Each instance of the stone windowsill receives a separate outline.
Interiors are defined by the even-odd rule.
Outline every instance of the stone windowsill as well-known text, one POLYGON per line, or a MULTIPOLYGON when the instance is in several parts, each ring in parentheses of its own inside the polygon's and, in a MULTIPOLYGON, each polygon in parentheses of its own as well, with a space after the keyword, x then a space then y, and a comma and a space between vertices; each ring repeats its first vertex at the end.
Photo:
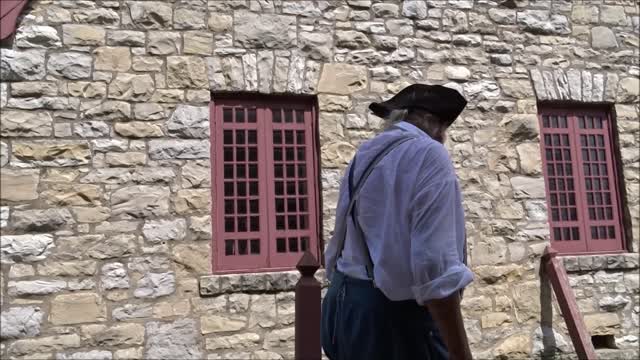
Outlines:
POLYGON ((592 255, 562 256, 562 257, 566 271, 570 273, 573 272, 594 271, 603 270, 630 270, 639 268, 640 256, 638 253, 621 253, 623 254, 601 255, 596 254, 592 255))
MULTIPOLYGON (((257 273, 213 275, 207 275, 199 277, 199 290, 201 296, 215 296, 230 293, 256 293, 293 291, 300 276, 299 271, 289 271, 257 273)), ((328 284, 325 278, 325 273, 324 269, 319 269, 314 276, 325 288, 328 284)))

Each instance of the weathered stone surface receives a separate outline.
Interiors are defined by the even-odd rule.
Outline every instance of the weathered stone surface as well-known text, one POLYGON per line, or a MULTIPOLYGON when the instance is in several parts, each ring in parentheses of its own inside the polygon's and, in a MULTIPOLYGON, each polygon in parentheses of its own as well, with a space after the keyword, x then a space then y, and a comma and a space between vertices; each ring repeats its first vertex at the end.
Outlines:
POLYGON ((113 359, 111 351, 101 350, 93 350, 84 352, 64 353, 58 353, 55 360, 109 360, 113 359))
POLYGON ((207 189, 185 189, 177 192, 174 203, 174 206, 177 213, 181 214, 206 211, 209 207, 210 191, 207 189))
POLYGON ((469 69, 465 67, 461 66, 449 66, 445 68, 445 72, 448 79, 458 81, 465 81, 467 80, 471 77, 471 73, 469 69))
POLYGON ((63 259, 80 259, 87 256, 96 259, 106 259, 124 257, 130 256, 134 251, 136 247, 136 236, 128 234, 120 234, 106 237, 103 235, 87 235, 81 236, 59 237, 56 242, 57 247, 55 253, 56 258, 63 259))
POLYGON ((342 95, 348 95, 365 89, 368 84, 366 67, 362 66, 342 64, 325 64, 323 68, 322 73, 318 87, 318 90, 323 93, 332 93, 342 95))
POLYGON ((44 314, 39 307, 31 306, 25 307, 14 307, 6 309, 0 314, 1 323, 0 332, 0 339, 14 339, 24 337, 34 337, 39 335, 44 314))
POLYGON ((206 17, 207 13, 205 9, 195 6, 177 6, 174 12, 173 22, 174 28, 179 29, 204 29, 206 26, 206 17))
POLYGON ((231 31, 233 26, 233 17, 229 15, 219 13, 211 12, 209 16, 208 22, 208 26, 210 30, 211 30, 215 33, 221 33, 231 31))
POLYGON ((224 316, 210 315, 201 317, 201 322, 200 320, 202 334, 204 335, 212 333, 226 332, 237 331, 243 329, 246 325, 247 320, 246 317, 238 315, 230 316, 224 316))
POLYGON ((267 14, 257 14, 243 11, 235 12, 234 25, 234 45, 239 47, 252 48, 286 49, 297 44, 297 36, 295 28, 296 20, 295 16, 267 14))
POLYGON ((36 295, 46 295, 59 292, 66 288, 67 284, 65 281, 55 280, 47 281, 49 280, 34 280, 30 281, 9 281, 8 286, 7 293, 11 296, 36 295))
POLYGON ((100 47, 95 50, 94 53, 96 57, 94 69, 97 70, 119 72, 127 72, 131 67, 132 63, 130 49, 127 47, 100 47))
POLYGON ((196 244, 180 244, 173 247, 173 260, 177 263, 182 265, 186 268, 192 270, 198 274, 206 274, 210 272, 209 249, 208 244, 202 243, 196 244))
POLYGON ((28 232, 50 232, 76 223, 68 209, 60 208, 52 208, 43 210, 38 209, 34 210, 18 210, 13 212, 12 216, 13 218, 12 227, 18 230, 28 232))
POLYGON ((124 137, 133 138, 147 138, 162 137, 164 133, 161 126, 153 123, 139 122, 135 122, 118 123, 114 124, 114 129, 117 134, 124 137))
POLYGON ((209 141, 205 140, 153 140, 149 142, 149 154, 151 159, 158 160, 187 159, 204 159, 210 157, 209 150, 209 141))
POLYGON ((301 32, 299 36, 300 49, 308 55, 311 59, 322 61, 327 61, 331 59, 332 55, 333 38, 331 34, 310 32, 301 32))
POLYGON ((163 59, 157 57, 145 56, 135 56, 132 60, 132 66, 133 70, 137 71, 148 72, 158 72, 162 71, 163 65, 163 59))
MULTIPOLYGON (((9 149, 8 145, 4 142, 0 142, 0 167, 2 167, 6 166, 9 162, 9 149)), ((0 198, 2 197, 1 195, 0 198)))
POLYGON ((182 169, 182 178, 183 182, 182 186, 185 188, 191 188, 210 187, 210 164, 207 162, 187 162, 182 169))
POLYGON ((517 146, 516 149, 519 158, 520 164, 520 168, 523 174, 528 175, 540 175, 541 173, 542 165, 539 145, 535 143, 525 143, 517 146))
POLYGON ((134 292, 134 296, 137 298, 154 298, 169 295, 175 292, 175 276, 173 272, 169 272, 165 273, 147 273, 138 283, 137 287, 134 292))
POLYGON ((38 274, 43 276, 60 277, 58 276, 67 277, 94 276, 96 270, 96 262, 92 260, 85 260, 83 261, 67 262, 51 261, 38 265, 38 274))
POLYGON ((96 169, 90 172, 79 181, 82 183, 99 183, 115 185, 120 184, 125 184, 131 182, 137 184, 148 184, 161 183, 165 184, 169 183, 174 179, 175 175, 174 171, 168 168, 162 168, 144 167, 146 168, 126 169, 96 169))
POLYGON ((341 48, 354 49, 362 49, 370 47, 371 42, 365 34, 361 32, 349 30, 347 31, 336 31, 336 46, 341 48))
POLYGON ((610 296, 606 296, 600 299, 598 304, 601 309, 610 312, 618 311, 623 309, 630 303, 630 299, 617 294, 615 297, 610 296))
POLYGON ((28 25, 30 26, 23 26, 19 27, 15 37, 15 46, 22 48, 41 48, 39 49, 57 48, 62 46, 61 40, 55 28, 48 26, 28 25))
POLYGON ((96 107, 88 109, 84 114, 84 117, 89 119, 109 121, 107 120, 120 120, 129 119, 131 115, 131 106, 129 103, 121 101, 105 101, 96 107))
POLYGON ((65 167, 89 164, 91 153, 87 142, 73 141, 40 141, 28 143, 17 143, 13 144, 13 157, 21 162, 30 164, 35 166, 52 167, 65 167))
POLYGON ((88 79, 91 73, 92 57, 86 54, 74 52, 67 52, 61 53, 50 54, 47 66, 49 73, 71 79, 88 79))
POLYGON ((169 207, 169 193, 168 189, 158 187, 141 185, 139 186, 132 186, 123 188, 114 192, 111 197, 112 205, 112 215, 124 218, 142 218, 152 216, 159 216, 168 215, 169 207))
POLYGON ((545 191, 544 180, 541 178, 519 177, 515 177, 510 179, 514 192, 514 198, 545 198, 545 191))
POLYGON ((145 33, 140 31, 122 30, 108 30, 107 33, 107 45, 112 46, 121 46, 140 47, 144 47, 145 43, 145 33))
POLYGON ((83 138, 87 138, 108 137, 110 134, 110 127, 107 123, 98 121, 88 121, 75 124, 73 133, 78 137, 83 138))
POLYGON ((597 313, 595 314, 588 314, 584 316, 585 325, 590 334, 595 335, 614 335, 618 333, 621 326, 620 321, 616 313, 597 313))
POLYGON ((154 82, 151 76, 147 74, 143 75, 123 74, 118 74, 114 80, 110 84, 108 89, 109 93, 109 98, 121 100, 140 101, 146 101, 150 99, 155 88, 154 82))
POLYGON ((145 349, 145 357, 153 359, 160 358, 201 359, 203 354, 197 342, 198 331, 194 320, 188 319, 183 319, 170 323, 151 322, 146 324, 146 329, 147 339, 145 349))
POLYGON ((52 324, 59 325, 64 325, 93 322, 106 321, 106 307, 99 296, 94 293, 74 293, 72 294, 65 294, 56 296, 52 301, 51 306, 51 311, 49 320, 52 324))
POLYGON ((68 45, 95 46, 104 45, 106 41, 106 33, 104 28, 98 26, 75 24, 62 24, 63 44, 68 45))
POLYGON ((115 289, 125 289, 129 288, 129 277, 127 273, 126 269, 122 263, 110 263, 104 265, 101 270, 101 277, 102 289, 108 290, 115 289))
POLYGON ((46 74, 45 65, 45 52, 40 50, 18 51, 10 49, 4 49, 0 55, 0 77, 5 81, 39 80, 44 78, 46 74))
POLYGON ((61 350, 67 350, 71 348, 77 348, 81 346, 81 340, 79 335, 75 334, 64 334, 54 336, 42 337, 35 339, 24 339, 13 342, 8 348, 8 352, 13 355, 18 356, 30 354, 43 354, 61 350))
POLYGON ((518 99, 528 99, 533 97, 534 95, 533 89, 529 80, 504 79, 499 81, 500 86, 504 95, 518 99))
POLYGON ((192 217, 189 227, 189 231, 195 236, 195 240, 210 240, 212 236, 211 221, 211 216, 204 216, 202 217, 192 217))
POLYGON ((142 324, 134 323, 126 323, 122 324, 118 324, 107 328, 100 327, 95 329, 95 334, 93 330, 88 332, 91 338, 91 342, 93 346, 109 348, 125 345, 142 345, 144 340, 145 328, 142 324))
POLYGON ((570 33, 569 23, 567 17, 563 15, 551 14, 545 10, 526 10, 517 13, 517 23, 526 31, 534 34, 553 35, 566 35, 570 33))
POLYGON ((423 19, 427 17, 427 5, 426 1, 422 0, 412 0, 410 1, 404 1, 402 8, 402 14, 403 16, 415 19, 423 19))
POLYGON ((153 243, 159 243, 167 241, 179 241, 184 239, 186 235, 186 231, 187 227, 185 219, 176 219, 174 220, 160 220, 146 221, 142 230, 146 241, 153 243))
POLYGON ((472 254, 472 260, 474 265, 503 264, 506 259, 506 248, 504 240, 497 238, 492 238, 484 239, 475 244, 472 254))
POLYGON ((619 81, 617 98, 618 102, 624 103, 637 102, 640 96, 640 79, 628 77, 623 79, 619 81))
POLYGON ((210 55, 213 53, 213 36, 211 33, 198 31, 192 31, 184 33, 184 54, 210 55))
POLYGON ((54 245, 53 236, 46 234, 38 234, 36 235, 4 235, 0 237, 1 261, 7 265, 15 262, 31 262, 45 259, 49 254, 54 245))
POLYGON ((172 18, 172 9, 170 4, 158 1, 136 1, 127 3, 129 8, 132 23, 138 28, 147 29, 158 29, 170 27, 172 18))
POLYGON ((179 105, 176 109, 167 123, 167 127, 170 135, 187 138, 209 138, 209 107, 203 106, 179 105))
POLYGON ((2 120, 0 123, 0 135, 3 137, 42 137, 51 136, 53 132, 53 120, 49 112, 31 111, 5 110, 0 113, 2 120))
POLYGON ((625 10, 623 6, 617 6, 603 5, 601 9, 600 19, 603 23, 611 25, 623 26, 628 25, 627 14, 626 16, 625 10))
POLYGON ((525 357, 529 356, 531 349, 532 343, 529 334, 518 334, 510 336, 506 339, 494 349, 494 353, 497 357, 501 359, 506 358, 518 358, 525 357))
POLYGON ((167 83, 169 87, 176 88, 203 88, 208 86, 207 76, 205 62, 201 57, 171 56, 167 58, 167 83))
POLYGON ((105 158, 105 162, 108 166, 117 167, 121 167, 144 166, 146 163, 147 157, 146 153, 142 152, 118 152, 114 153, 107 153, 105 158))
POLYGON ((147 50, 149 54, 156 55, 168 55, 179 54, 182 46, 182 42, 180 34, 175 32, 156 31, 148 32, 148 41, 147 50))
POLYGON ((260 336, 255 333, 244 333, 240 334, 225 336, 219 336, 206 339, 206 350, 232 349, 244 349, 249 348, 254 346, 260 342, 260 336))
POLYGON ((609 49, 618 47, 618 44, 615 35, 611 29, 607 27, 601 26, 596 26, 591 29, 591 35, 592 47, 595 49, 609 49))
POLYGON ((150 318, 152 316, 153 312, 152 306, 149 304, 126 304, 121 307, 114 309, 112 313, 112 318, 118 321, 122 321, 126 320, 150 318))

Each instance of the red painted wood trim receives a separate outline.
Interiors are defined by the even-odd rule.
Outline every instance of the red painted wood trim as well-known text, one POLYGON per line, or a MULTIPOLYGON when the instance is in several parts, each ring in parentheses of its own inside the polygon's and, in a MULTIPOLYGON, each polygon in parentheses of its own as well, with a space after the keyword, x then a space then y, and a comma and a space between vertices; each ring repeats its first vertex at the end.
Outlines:
POLYGON ((17 20, 23 9, 27 4, 29 0, 0 0, 0 40, 4 40, 13 34, 16 30, 17 20))
POLYGON ((321 285, 314 276, 320 265, 316 259, 310 251, 306 251, 300 259, 298 263, 297 268, 301 275, 295 290, 295 360, 320 360, 322 355, 321 348, 321 285))
POLYGON ((561 261, 557 258, 558 252, 547 245, 542 260, 544 269, 550 281, 564 318, 573 344, 579 359, 597 360, 597 357, 590 336, 587 330, 580 312, 573 292, 569 284, 569 280, 567 274, 561 261))

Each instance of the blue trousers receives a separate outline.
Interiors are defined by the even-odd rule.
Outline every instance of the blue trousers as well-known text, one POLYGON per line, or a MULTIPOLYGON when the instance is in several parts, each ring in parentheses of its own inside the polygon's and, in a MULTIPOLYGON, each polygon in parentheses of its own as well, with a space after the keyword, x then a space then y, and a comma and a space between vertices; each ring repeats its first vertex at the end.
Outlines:
POLYGON ((321 341, 323 349, 328 358, 332 360, 443 360, 449 358, 447 349, 433 320, 425 307, 418 305, 414 300, 406 301, 391 301, 378 289, 374 287, 371 281, 355 279, 336 271, 322 305, 321 341))

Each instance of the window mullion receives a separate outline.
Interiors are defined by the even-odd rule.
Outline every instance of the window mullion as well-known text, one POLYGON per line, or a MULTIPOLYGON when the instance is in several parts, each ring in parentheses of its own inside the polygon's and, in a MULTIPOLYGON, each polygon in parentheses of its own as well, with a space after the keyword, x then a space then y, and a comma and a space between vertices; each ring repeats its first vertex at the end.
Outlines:
POLYGON ((576 200, 578 209, 579 225, 582 233, 581 240, 583 243, 585 252, 589 250, 590 235, 588 223, 588 212, 585 204, 586 194, 586 187, 584 179, 585 174, 582 165, 583 161, 579 143, 580 141, 580 134, 577 117, 575 113, 570 113, 569 129, 571 137, 572 153, 572 161, 574 168, 574 174, 578 174, 576 186, 576 200))

